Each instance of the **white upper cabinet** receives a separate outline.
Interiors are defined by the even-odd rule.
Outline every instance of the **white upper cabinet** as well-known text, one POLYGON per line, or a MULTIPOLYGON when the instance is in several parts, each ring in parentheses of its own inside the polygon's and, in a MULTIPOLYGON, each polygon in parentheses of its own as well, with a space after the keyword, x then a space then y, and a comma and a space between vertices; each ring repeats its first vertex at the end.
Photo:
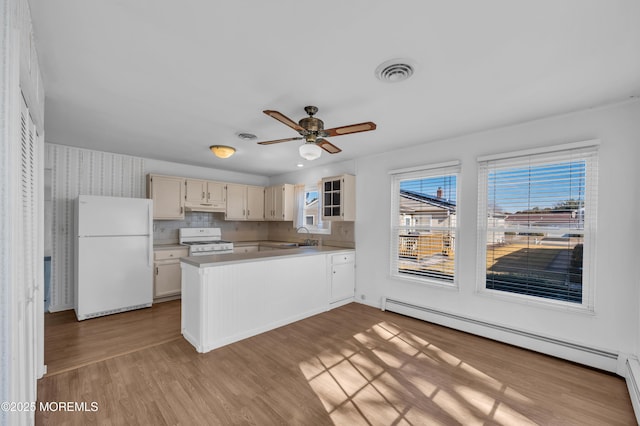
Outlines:
POLYGON ((147 198, 153 199, 153 218, 161 220, 180 219, 184 219, 184 204, 185 200, 184 195, 185 179, 180 177, 157 175, 149 174, 147 177, 147 198))
POLYGON ((241 220, 260 221, 264 220, 264 187, 238 184, 226 183, 226 207, 225 220, 241 220))
POLYGON ((285 184, 283 185, 278 185, 265 188, 265 220, 274 221, 293 221, 294 186, 290 184, 285 184))
POLYGON ((195 204, 206 203, 207 181, 203 180, 191 179, 187 178, 185 184, 185 206, 195 204))
POLYGON ((185 206, 187 210, 210 211, 217 211, 224 212, 226 208, 226 202, 225 183, 219 182, 187 178, 185 185, 185 206))
POLYGON ((264 187, 252 186, 247 186, 247 220, 251 220, 253 221, 260 220, 264 220, 264 187))
POLYGON ((345 174, 345 175, 323 178, 321 183, 322 191, 322 217, 323 221, 355 221, 355 176, 345 174))

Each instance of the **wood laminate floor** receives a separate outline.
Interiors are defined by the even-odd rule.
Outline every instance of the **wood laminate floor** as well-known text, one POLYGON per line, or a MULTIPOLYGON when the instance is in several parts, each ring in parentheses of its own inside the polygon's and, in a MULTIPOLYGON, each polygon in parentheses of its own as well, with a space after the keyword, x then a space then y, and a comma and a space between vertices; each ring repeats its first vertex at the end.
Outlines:
POLYGON ((180 338, 180 316, 181 300, 155 304, 150 308, 142 309, 125 313, 78 321, 73 310, 45 314, 45 361, 48 376, 114 357, 180 338))
MULTIPOLYGON (((145 328, 154 328, 155 321, 138 317, 130 322, 112 316, 104 318, 106 323, 113 321, 117 332, 104 325, 91 341, 79 337, 72 324, 69 328, 74 345, 89 346, 85 349, 66 349, 68 354, 93 352, 93 344, 106 347, 97 351, 104 359, 91 363, 83 356, 78 368, 69 367, 74 361, 66 360, 66 371, 48 375, 39 382, 38 395, 41 402, 73 401, 86 411, 38 411, 36 424, 162 425, 166 424, 201 425, 231 424, 362 425, 630 425, 636 423, 624 380, 619 377, 540 354, 362 305, 354 303, 200 355, 182 337, 163 342, 159 336, 155 345, 144 343, 148 337, 145 328), (122 352, 120 341, 141 341, 140 349, 125 349, 123 355, 109 356, 107 347, 115 348, 113 353, 122 352)), ((47 342, 52 338, 50 327, 57 331, 56 340, 65 339, 64 324, 47 321, 47 342)), ((158 320, 179 328, 179 306, 158 320)), ((150 318, 158 313, 149 309, 150 318)), ((137 315, 133 312, 119 316, 137 315)))

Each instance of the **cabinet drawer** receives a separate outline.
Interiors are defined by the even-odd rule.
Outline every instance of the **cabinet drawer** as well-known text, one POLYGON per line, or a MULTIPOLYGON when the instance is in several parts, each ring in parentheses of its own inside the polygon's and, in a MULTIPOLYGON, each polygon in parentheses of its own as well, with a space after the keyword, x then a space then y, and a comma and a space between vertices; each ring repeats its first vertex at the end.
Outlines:
POLYGON ((345 253, 341 254, 335 254, 330 257, 332 258, 331 262, 333 265, 349 263, 354 263, 355 261, 355 253, 345 253))
POLYGON ((233 252, 234 253, 247 253, 258 252, 259 250, 259 246, 255 245, 251 246, 238 246, 234 247, 233 252))
POLYGON ((188 256, 188 248, 183 249, 158 250, 154 251, 154 260, 160 260, 177 259, 188 256))

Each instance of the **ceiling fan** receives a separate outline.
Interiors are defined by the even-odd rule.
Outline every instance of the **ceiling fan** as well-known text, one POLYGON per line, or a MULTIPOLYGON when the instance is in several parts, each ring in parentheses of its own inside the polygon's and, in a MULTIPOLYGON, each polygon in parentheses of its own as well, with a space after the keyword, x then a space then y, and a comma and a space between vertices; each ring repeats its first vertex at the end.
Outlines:
POLYGON ((259 142, 257 144, 267 145, 296 140, 305 140, 304 144, 300 146, 299 152, 302 157, 308 160, 314 160, 320 157, 322 149, 331 154, 341 153, 341 149, 334 145, 324 138, 374 130, 376 129, 376 124, 372 122, 366 122, 328 129, 324 129, 324 122, 318 118, 314 117, 318 110, 316 106, 306 106, 304 109, 309 116, 302 119, 297 123, 278 111, 272 110, 268 110, 262 111, 266 114, 286 125, 298 132, 302 136, 259 142))

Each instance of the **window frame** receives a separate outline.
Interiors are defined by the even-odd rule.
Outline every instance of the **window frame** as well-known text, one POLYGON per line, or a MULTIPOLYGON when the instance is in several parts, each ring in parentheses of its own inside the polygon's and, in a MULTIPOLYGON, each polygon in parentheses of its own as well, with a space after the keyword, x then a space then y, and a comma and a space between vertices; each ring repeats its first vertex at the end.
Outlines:
MULTIPOLYGON (((456 205, 455 226, 449 228, 453 238, 454 253, 459 245, 460 225, 459 213, 460 209, 460 187, 461 164, 459 160, 445 162, 430 164, 422 166, 393 170, 389 171, 391 195, 390 236, 389 273, 392 279, 441 288, 458 290, 459 268, 458 256, 454 256, 454 272, 451 280, 434 277, 404 274, 398 271, 400 236, 399 231, 408 227, 399 225, 400 213, 400 185, 402 181, 434 178, 455 175, 456 179, 455 195, 456 205)), ((439 229, 432 224, 428 226, 411 224, 409 228, 429 228, 430 233, 439 229)))
POLYGON ((304 204, 308 192, 318 192, 317 213, 317 222, 313 225, 307 225, 306 223, 307 215, 304 214, 304 205, 301 206, 303 223, 297 230, 298 235, 299 234, 331 235, 331 221, 322 221, 322 194, 320 181, 319 183, 305 185, 304 191, 303 204, 304 204))
POLYGON ((477 158, 478 174, 478 219, 476 293, 485 296, 525 304, 590 314, 594 313, 595 278, 596 251, 598 187, 598 156, 599 140, 586 141, 480 157, 477 158), (487 234, 491 229, 498 230, 499 226, 488 226, 489 208, 489 193, 488 189, 489 169, 512 168, 524 163, 528 159, 540 165, 565 162, 573 159, 585 161, 584 229, 580 231, 583 235, 582 283, 582 303, 574 302, 487 288, 486 278, 487 274, 486 262, 487 256, 487 234))

